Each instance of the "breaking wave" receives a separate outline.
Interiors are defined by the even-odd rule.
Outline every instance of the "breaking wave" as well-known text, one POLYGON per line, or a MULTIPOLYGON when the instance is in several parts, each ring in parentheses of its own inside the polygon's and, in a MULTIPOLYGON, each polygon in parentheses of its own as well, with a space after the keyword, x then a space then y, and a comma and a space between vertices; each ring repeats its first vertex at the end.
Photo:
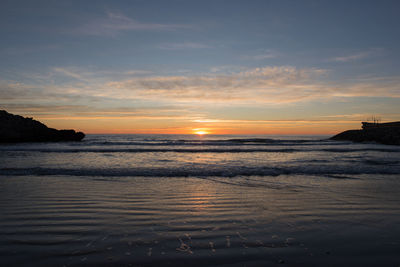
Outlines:
POLYGON ((13 148, 1 147, 0 151, 30 152, 53 153, 139 153, 158 152, 162 153, 165 152, 188 153, 247 153, 260 152, 281 153, 304 152, 329 152, 340 153, 363 152, 389 152, 400 153, 400 148, 374 148, 370 147, 362 148, 355 148, 351 147, 347 148, 303 148, 299 149, 295 148, 261 148, 257 147, 243 148, 234 148, 230 147, 222 148, 214 147, 194 148, 170 147, 148 148, 85 148, 87 147, 79 148, 51 148, 29 147, 13 148))
POLYGON ((38 176, 45 175, 87 176, 104 177, 225 177, 248 176, 269 176, 292 175, 320 175, 330 177, 337 175, 383 174, 400 174, 400 166, 396 166, 391 168, 383 169, 378 166, 364 165, 356 167, 352 165, 338 167, 334 165, 326 165, 308 165, 296 166, 274 167, 265 167, 221 166, 212 168, 204 167, 193 168, 192 166, 177 168, 110 168, 81 168, 77 169, 69 168, 46 168, 42 167, 28 168, 4 168, 0 170, 0 175, 17 176, 34 175, 38 176))

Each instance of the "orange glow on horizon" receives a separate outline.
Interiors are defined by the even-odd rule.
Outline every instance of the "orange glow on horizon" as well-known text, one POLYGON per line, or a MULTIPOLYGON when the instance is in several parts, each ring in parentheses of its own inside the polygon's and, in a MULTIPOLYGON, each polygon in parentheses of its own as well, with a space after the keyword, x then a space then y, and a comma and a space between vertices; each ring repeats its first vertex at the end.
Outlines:
POLYGON ((216 121, 204 121, 200 122, 187 119, 154 120, 129 118, 93 118, 89 119, 85 118, 56 117, 37 116, 36 119, 44 123, 49 127, 60 129, 74 129, 89 134, 193 134, 201 136, 209 134, 222 135, 333 135, 345 130, 354 129, 361 129, 361 124, 357 121, 346 120, 294 121, 277 120, 275 121, 260 121, 232 120, 226 121, 222 120, 216 121))

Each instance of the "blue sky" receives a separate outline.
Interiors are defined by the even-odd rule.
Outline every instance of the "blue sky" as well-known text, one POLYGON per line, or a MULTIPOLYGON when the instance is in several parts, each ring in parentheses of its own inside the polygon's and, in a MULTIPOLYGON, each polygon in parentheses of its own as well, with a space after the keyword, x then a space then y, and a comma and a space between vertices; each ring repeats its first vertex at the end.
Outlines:
POLYGON ((350 127, 359 127, 359 121, 374 115, 386 120, 399 120, 400 68, 399 1, 149 1, 1 1, 0 17, 0 106, 12 112, 37 118, 54 127, 79 128, 88 132, 145 132, 189 133, 196 129, 204 129, 213 133, 248 133, 330 133, 350 127))

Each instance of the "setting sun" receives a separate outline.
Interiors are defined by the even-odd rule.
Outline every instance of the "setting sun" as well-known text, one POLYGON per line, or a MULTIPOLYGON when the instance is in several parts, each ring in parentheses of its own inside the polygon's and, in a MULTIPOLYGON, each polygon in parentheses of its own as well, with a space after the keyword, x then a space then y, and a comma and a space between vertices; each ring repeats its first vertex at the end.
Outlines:
POLYGON ((193 133, 198 135, 202 135, 209 134, 209 132, 203 129, 193 129, 193 133))

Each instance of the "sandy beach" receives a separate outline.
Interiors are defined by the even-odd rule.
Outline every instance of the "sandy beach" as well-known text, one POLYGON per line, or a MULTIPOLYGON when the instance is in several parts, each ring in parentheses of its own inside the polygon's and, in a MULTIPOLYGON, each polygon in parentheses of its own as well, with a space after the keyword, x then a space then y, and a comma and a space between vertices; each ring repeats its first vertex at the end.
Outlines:
MULTIPOLYGON (((10 266, 209 266, 217 265, 226 266, 395 266, 399 263, 400 233, 400 200, 398 175, 388 174, 350 174, 304 175, 288 174, 261 176, 256 175, 180 177, 141 176, 73 175, 26 174, 22 175, 8 173, 0 178, 0 252, 2 264, 10 266)), ((59 164, 60 169, 66 168, 55 157, 70 157, 71 153, 58 154, 54 152, 40 152, 42 163, 47 157, 47 165, 59 164), (48 158, 49 154, 53 155, 53 162, 48 158)), ((175 157, 170 157, 171 162, 163 162, 167 166, 189 157, 209 157, 208 153, 187 154, 175 151, 175 157)), ((82 161, 86 157, 108 157, 110 164, 117 164, 117 160, 103 152, 86 155, 74 151, 73 155, 82 161)), ((14 161, 25 161, 27 154, 17 150, 7 154, 14 157, 14 161)), ((296 154, 305 158, 305 154, 314 152, 287 152, 283 158, 292 157, 292 165, 296 154)), ((155 162, 167 154, 146 152, 155 162)), ((135 166, 135 161, 131 157, 129 165, 135 166)), ((135 153, 136 157, 143 158, 143 153, 135 153)), ((113 157, 121 156, 121 152, 115 152, 113 157)), ((239 156, 243 153, 235 152, 232 157, 239 156)), ((277 161, 280 153, 273 152, 277 161)), ((265 167, 270 160, 258 165, 265 167)), ((260 155, 268 159, 266 151, 260 155)))

